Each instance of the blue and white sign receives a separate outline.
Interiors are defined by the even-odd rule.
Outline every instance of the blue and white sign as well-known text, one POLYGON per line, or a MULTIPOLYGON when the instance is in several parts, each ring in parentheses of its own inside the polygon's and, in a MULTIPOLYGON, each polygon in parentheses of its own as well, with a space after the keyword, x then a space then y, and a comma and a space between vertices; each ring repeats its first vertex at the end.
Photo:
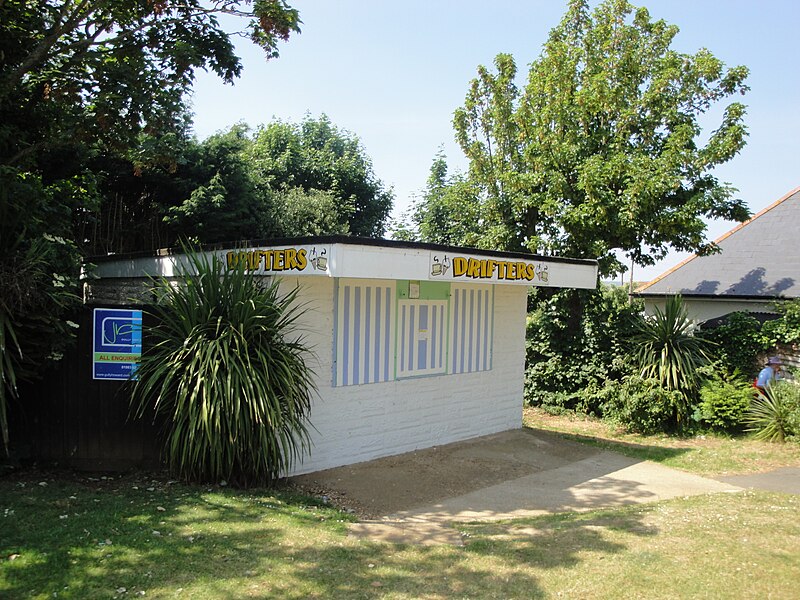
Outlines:
POLYGON ((141 356, 142 348, 142 310, 96 308, 94 312, 93 325, 93 379, 125 380, 133 378, 141 356))

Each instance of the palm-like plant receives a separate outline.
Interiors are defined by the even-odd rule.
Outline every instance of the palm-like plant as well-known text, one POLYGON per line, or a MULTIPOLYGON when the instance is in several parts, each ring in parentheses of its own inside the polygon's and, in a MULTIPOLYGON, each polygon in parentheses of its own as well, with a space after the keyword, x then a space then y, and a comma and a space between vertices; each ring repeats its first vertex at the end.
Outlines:
POLYGON ((683 406, 679 407, 677 416, 679 421, 683 420, 688 414, 689 403, 698 390, 698 368, 710 362, 709 341, 692 335, 692 323, 680 294, 668 298, 663 312, 656 307, 653 315, 637 321, 632 341, 634 358, 643 378, 657 380, 664 389, 681 392, 684 399, 683 406))
POLYGON ((305 361, 309 352, 296 330, 296 321, 304 309, 296 304, 297 288, 284 295, 278 293, 278 282, 246 274, 244 262, 230 271, 217 255, 206 256, 187 249, 188 267, 180 269, 178 283, 162 278, 153 282, 160 303, 148 313, 156 324, 145 331, 145 347, 132 389, 132 412, 139 417, 151 410, 165 418, 165 455, 171 471, 188 480, 225 480, 241 485, 270 482, 286 473, 309 446, 307 420, 314 386, 312 373, 305 361))
POLYGON ((756 439, 773 442, 784 442, 788 435, 800 433, 792 429, 798 411, 800 411, 800 388, 791 383, 778 381, 768 385, 765 392, 759 391, 756 396, 751 402, 749 410, 745 416, 745 421, 749 426, 747 430, 753 432, 756 439))

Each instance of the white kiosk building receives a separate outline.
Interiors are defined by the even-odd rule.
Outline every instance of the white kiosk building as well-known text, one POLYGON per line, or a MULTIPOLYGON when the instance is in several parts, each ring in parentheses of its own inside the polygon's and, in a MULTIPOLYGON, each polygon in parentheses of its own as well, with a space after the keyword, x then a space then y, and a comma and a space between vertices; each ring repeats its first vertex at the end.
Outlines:
MULTIPOLYGON (((243 261, 254 276, 281 276, 281 284, 300 288, 299 298, 308 307, 299 326, 315 355, 312 359, 318 391, 310 415, 313 445, 309 456, 295 467, 294 475, 439 445, 521 427, 525 353, 526 292, 529 286, 596 288, 597 261, 346 237, 323 237, 273 241, 267 244, 208 250, 223 256, 230 266, 243 261)), ((132 297, 141 297, 145 275, 173 277, 182 255, 164 253, 155 256, 111 257, 96 260, 95 276, 86 286, 86 304, 111 307, 129 304, 132 297)))

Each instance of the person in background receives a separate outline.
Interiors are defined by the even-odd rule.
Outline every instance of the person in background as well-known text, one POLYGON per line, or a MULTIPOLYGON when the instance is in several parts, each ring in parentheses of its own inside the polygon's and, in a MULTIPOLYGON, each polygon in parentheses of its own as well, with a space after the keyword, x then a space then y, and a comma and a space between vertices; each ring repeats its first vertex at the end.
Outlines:
POLYGON ((767 364, 760 372, 754 384, 757 389, 763 393, 767 388, 770 383, 780 378, 779 374, 781 365, 780 357, 774 356, 768 359, 767 364))

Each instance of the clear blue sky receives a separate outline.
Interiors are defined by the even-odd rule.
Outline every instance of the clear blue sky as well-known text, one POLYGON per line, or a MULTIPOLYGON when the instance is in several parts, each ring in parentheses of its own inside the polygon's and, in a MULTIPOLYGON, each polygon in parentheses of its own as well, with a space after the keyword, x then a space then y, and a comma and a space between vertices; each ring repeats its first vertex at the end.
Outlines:
MULTIPOLYGON (((497 52, 512 53, 521 72, 539 55, 548 33, 566 11, 566 2, 535 0, 421 1, 288 0, 301 14, 303 32, 282 45, 280 58, 267 62, 260 51, 244 40, 237 44, 245 73, 232 87, 207 74, 199 75, 194 92, 195 131, 200 139, 242 120, 253 127, 277 119, 299 122, 307 112, 316 117, 325 112, 337 126, 358 135, 371 159, 377 176, 396 193, 395 214, 402 212, 424 187, 430 164, 439 147, 443 147, 451 168, 464 170, 467 164, 453 137, 452 112, 461 105, 478 64, 490 65, 497 52)), ((716 170, 718 178, 733 185, 754 213, 800 185, 800 43, 800 2, 783 0, 651 0, 633 3, 646 6, 654 18, 661 18, 681 28, 672 48, 682 52, 694 52, 704 46, 729 66, 744 64, 750 68, 749 93, 741 99, 748 107, 749 144, 737 158, 716 170)), ((655 268, 636 271, 636 280, 650 279, 685 256, 674 254, 655 268)), ((711 223, 708 234, 713 239, 731 228, 731 223, 711 223)))

